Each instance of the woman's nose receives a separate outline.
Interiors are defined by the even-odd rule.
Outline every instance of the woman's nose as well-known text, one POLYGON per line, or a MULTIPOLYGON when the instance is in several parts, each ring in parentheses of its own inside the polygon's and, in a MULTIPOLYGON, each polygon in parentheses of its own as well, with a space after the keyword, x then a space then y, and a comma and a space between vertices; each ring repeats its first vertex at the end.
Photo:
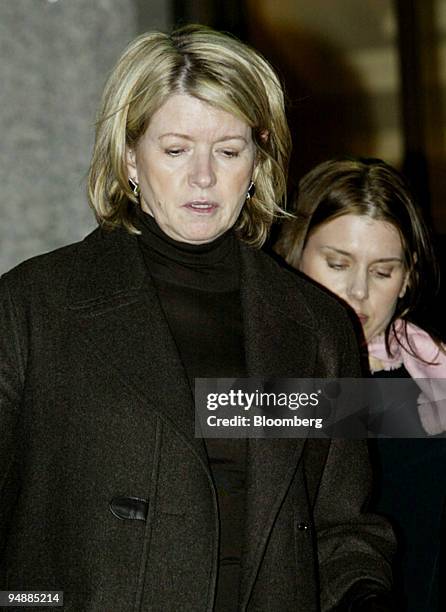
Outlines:
POLYGON ((196 186, 202 189, 205 189, 213 186, 216 181, 216 176, 213 167, 213 162, 211 156, 207 154, 196 154, 191 161, 191 165, 189 175, 189 182, 191 186, 196 186))
POLYGON ((348 297, 357 301, 362 301, 368 298, 368 279, 366 273, 362 273, 358 271, 352 274, 348 280, 347 295, 348 297))

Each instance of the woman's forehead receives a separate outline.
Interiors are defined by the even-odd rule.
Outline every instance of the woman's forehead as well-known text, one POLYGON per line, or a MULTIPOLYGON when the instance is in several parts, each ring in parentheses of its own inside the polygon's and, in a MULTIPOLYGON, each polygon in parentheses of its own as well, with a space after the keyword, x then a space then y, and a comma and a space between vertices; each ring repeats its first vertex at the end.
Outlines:
POLYGON ((386 221, 369 217, 365 215, 345 214, 322 224, 313 230, 311 237, 312 241, 317 242, 321 245, 333 246, 338 249, 360 253, 371 253, 376 256, 388 257, 393 256, 398 257, 402 256, 403 246, 400 234, 394 225, 386 221))
POLYGON ((166 134, 183 135, 191 137, 205 133, 209 134, 215 137, 226 138, 234 137, 247 139, 251 137, 251 128, 246 122, 233 114, 187 94, 174 94, 168 98, 160 108, 154 113, 147 129, 159 137, 166 134))

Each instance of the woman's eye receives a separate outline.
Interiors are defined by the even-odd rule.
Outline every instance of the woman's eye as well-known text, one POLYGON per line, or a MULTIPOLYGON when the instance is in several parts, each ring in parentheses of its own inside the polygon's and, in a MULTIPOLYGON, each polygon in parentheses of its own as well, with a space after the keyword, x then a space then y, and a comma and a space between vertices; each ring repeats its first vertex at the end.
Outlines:
POLYGON ((327 264, 329 268, 336 270, 345 270, 348 266, 348 264, 347 263, 331 261, 327 261, 327 264))
POLYGON ((373 272, 376 277, 381 278, 391 278, 392 274, 392 271, 390 270, 374 270, 373 272))
POLYGON ((165 153, 170 156, 175 157, 181 155, 184 151, 184 149, 180 148, 168 148, 170 149, 165 149, 165 153))
POLYGON ((225 157, 229 158, 233 158, 238 157, 239 153, 238 151, 234 150, 226 149, 221 150, 221 152, 224 156, 225 157))

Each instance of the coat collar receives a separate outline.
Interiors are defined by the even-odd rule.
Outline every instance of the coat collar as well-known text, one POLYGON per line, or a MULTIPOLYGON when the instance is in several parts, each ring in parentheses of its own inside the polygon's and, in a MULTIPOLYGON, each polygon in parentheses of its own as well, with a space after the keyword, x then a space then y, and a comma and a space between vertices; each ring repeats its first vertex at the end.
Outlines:
POLYGON ((267 376, 272 378, 299 377, 309 377, 313 375, 316 356, 315 331, 314 319, 303 295, 299 291, 295 276, 284 270, 268 255, 250 248, 242 244, 240 249, 241 259, 241 298, 246 349, 247 369, 249 376, 267 376))
MULTIPOLYGON (((118 363, 127 364, 132 353, 118 354, 119 345, 113 345, 117 340, 142 349, 151 345, 146 340, 170 335, 150 276, 147 272, 136 238, 121 230, 110 232, 96 230, 80 244, 72 275, 68 285, 67 304, 69 310, 91 321, 90 334, 94 335, 95 321, 109 318, 122 322, 123 332, 119 333, 119 325, 108 338, 102 335, 97 338, 103 345, 103 349, 113 353, 118 363), (125 315, 127 309, 136 310, 137 320, 129 321, 125 315), (160 326, 161 332, 157 335, 156 324, 160 326), (133 328, 134 334, 128 334, 133 328)), ((314 373, 315 351, 315 322, 303 296, 298 290, 295 278, 283 270, 267 255, 241 244, 240 248, 241 280, 241 302, 248 376, 288 377, 309 377, 314 373)), ((168 342, 166 349, 170 356, 169 364, 179 364, 179 358, 173 343, 168 342)), ((132 364, 146 372, 147 363, 132 364)))
POLYGON ((79 338, 101 361, 102 367, 111 368, 130 394, 137 394, 144 409, 137 417, 145 419, 154 414, 180 434, 207 469, 207 461, 202 441, 194 437, 193 419, 194 411, 193 399, 186 375, 151 278, 146 269, 136 236, 131 236, 121 229, 110 232, 96 230, 80 244, 78 256, 68 288, 67 305, 77 322, 79 338))

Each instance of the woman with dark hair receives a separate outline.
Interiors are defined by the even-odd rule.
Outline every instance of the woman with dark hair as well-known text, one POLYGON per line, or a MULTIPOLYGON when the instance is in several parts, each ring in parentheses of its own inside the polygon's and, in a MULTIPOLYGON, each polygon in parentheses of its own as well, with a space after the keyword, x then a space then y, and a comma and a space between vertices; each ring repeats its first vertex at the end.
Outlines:
MULTIPOLYGON (((380 160, 341 159, 324 162, 305 175, 300 182, 295 217, 284 223, 276 249, 290 264, 330 290, 347 303, 355 312, 365 340, 371 373, 380 377, 412 377, 417 399, 398 416, 413 437, 441 436, 446 430, 446 356, 442 343, 415 324, 416 313, 424 301, 428 302, 438 283, 438 268, 432 246, 432 239, 422 215, 403 177, 392 167, 380 160)), ((409 611, 430 611, 438 610, 438 568, 441 513, 446 489, 446 444, 444 440, 410 439, 379 439, 377 446, 382 475, 377 494, 377 509, 393 519, 402 539, 404 586, 409 611)))

